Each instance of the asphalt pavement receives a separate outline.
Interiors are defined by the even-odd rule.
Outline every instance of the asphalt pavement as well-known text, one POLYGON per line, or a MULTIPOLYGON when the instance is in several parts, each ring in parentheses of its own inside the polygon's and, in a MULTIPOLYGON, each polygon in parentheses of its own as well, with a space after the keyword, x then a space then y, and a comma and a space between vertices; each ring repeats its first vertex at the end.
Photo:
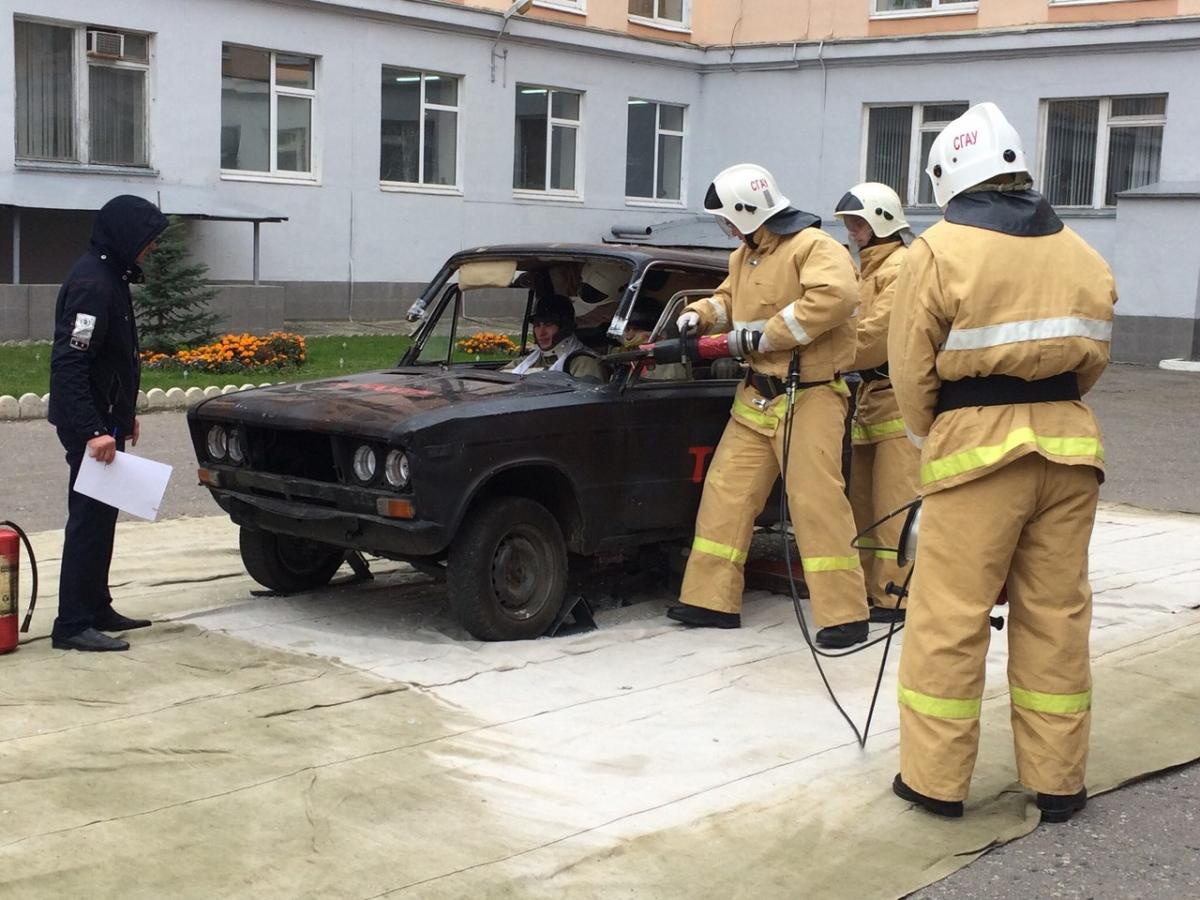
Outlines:
MULTIPOLYGON (((1031 835, 996 850, 946 879, 912 896, 923 898, 1140 898, 1148 900, 1200 897, 1200 829, 1195 820, 1200 807, 1200 767, 1194 764, 1093 799, 1086 810, 1066 825, 1038 827, 1031 835)), ((1111 367, 1088 398, 1104 429, 1108 475, 1101 494, 1104 500, 1151 508, 1200 513, 1200 447, 1197 442, 1197 424, 1200 420, 1200 376, 1124 365, 1111 367)), ((44 421, 0 422, 0 519, 12 519, 30 532, 64 527, 66 468, 53 428, 44 421)), ((160 512, 163 518, 219 515, 221 510, 195 481, 195 461, 183 413, 164 412, 143 415, 139 454, 172 464, 176 468, 160 512)))

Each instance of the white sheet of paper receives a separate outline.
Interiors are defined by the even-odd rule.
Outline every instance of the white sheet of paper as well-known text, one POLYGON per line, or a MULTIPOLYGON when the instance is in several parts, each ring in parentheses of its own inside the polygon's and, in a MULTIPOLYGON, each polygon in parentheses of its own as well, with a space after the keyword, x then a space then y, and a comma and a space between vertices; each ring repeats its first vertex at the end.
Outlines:
POLYGON ((80 493, 138 517, 152 521, 156 518, 172 469, 170 465, 118 451, 113 462, 105 466, 85 452, 74 489, 80 493))

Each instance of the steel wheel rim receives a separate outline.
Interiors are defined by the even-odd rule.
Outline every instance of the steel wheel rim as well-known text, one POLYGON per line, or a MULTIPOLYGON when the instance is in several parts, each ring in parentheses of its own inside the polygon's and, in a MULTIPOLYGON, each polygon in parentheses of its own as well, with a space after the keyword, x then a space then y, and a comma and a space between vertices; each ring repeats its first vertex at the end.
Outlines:
POLYGON ((502 613, 508 618, 524 621, 535 617, 544 609, 549 599, 549 591, 546 586, 539 583, 539 574, 550 569, 551 553, 544 537, 538 530, 526 525, 518 525, 502 537, 493 553, 491 571, 492 592, 502 613))

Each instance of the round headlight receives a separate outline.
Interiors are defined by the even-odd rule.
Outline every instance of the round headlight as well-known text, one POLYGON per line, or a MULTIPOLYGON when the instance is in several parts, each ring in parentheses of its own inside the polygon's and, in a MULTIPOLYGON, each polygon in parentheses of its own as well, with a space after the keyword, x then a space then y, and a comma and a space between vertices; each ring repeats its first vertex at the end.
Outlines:
POLYGON ((224 427, 220 425, 213 425, 207 432, 206 447, 209 457, 216 461, 224 459, 228 451, 228 436, 224 427))
POLYGON ((410 478, 410 468, 407 456, 399 450, 391 450, 387 455, 384 472, 387 483, 393 487, 400 488, 407 486, 410 478))
POLYGON ((244 432, 239 427, 231 430, 228 436, 228 451, 230 460, 236 465, 240 465, 244 462, 246 457, 244 432))
POLYGON ((359 446, 354 452, 352 466, 354 477, 363 484, 368 483, 374 479, 377 468, 377 459, 375 449, 367 444, 359 446))

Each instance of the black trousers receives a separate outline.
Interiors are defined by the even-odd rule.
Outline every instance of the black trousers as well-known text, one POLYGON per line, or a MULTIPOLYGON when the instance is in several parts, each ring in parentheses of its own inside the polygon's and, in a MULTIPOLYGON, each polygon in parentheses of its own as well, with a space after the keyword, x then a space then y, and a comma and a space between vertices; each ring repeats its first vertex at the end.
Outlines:
MULTIPOLYGON (((86 442, 73 431, 58 428, 58 437, 66 451, 66 460, 70 469, 68 500, 68 514, 60 573, 58 615, 53 626, 53 637, 64 640, 94 626, 95 616, 111 606, 112 600, 108 583, 118 509, 76 492, 74 487, 86 449, 86 442)), ((118 438, 117 449, 124 450, 124 441, 118 438)))

